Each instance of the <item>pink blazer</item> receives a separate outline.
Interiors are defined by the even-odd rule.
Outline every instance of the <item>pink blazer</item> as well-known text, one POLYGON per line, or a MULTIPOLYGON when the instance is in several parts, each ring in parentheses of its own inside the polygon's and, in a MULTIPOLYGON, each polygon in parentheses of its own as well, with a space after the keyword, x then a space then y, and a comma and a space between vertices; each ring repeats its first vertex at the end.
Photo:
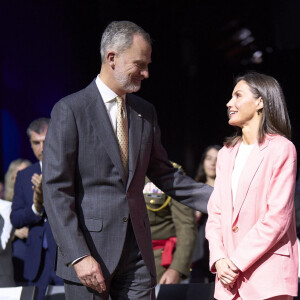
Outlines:
POLYGON ((264 299, 280 295, 287 295, 296 296, 298 284, 298 252, 295 223, 294 202, 294 197, 296 170, 296 151, 292 142, 279 135, 268 135, 263 144, 254 146, 240 177, 234 208, 232 203, 231 184, 231 176, 235 159, 240 143, 230 148, 224 147, 218 152, 217 169, 217 175, 214 191, 208 203, 208 219, 206 227, 206 237, 209 241, 210 255, 210 268, 212 272, 216 272, 214 265, 217 260, 226 257, 230 258, 241 271, 238 279, 233 289, 229 292, 224 288, 216 276, 215 293, 215 298, 224 300, 233 298, 238 291, 243 300, 253 300, 264 299))

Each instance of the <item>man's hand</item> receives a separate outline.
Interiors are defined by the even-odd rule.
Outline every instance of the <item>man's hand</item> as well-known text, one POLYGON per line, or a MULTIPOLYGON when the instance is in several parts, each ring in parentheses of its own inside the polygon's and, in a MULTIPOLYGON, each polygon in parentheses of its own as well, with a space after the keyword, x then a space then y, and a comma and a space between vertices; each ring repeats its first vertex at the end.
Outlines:
POLYGON ((199 211, 195 211, 196 223, 199 223, 203 214, 203 213, 199 211))
POLYGON ((217 271, 217 275, 220 281, 223 285, 224 287, 228 289, 233 288, 235 282, 238 277, 239 273, 239 270, 231 260, 227 258, 225 258, 218 260, 215 264, 215 266, 217 271))
POLYGON ((29 231, 28 227, 21 227, 23 228, 17 229, 15 230, 14 235, 16 237, 20 239, 26 239, 28 236, 29 231))
POLYGON ((101 268, 97 261, 91 256, 89 255, 76 262, 74 265, 74 268, 78 277, 83 285, 93 289, 101 293, 105 291, 106 287, 104 279, 101 268))
POLYGON ((33 201, 35 209, 39 212, 42 212, 43 206, 43 202, 42 183, 42 174, 39 175, 35 173, 36 174, 33 174, 31 181, 33 185, 32 187, 34 192, 33 197, 33 201))
POLYGON ((180 282, 181 281, 180 274, 179 272, 173 269, 170 268, 166 270, 166 271, 162 276, 160 280, 159 284, 176 284, 180 282))

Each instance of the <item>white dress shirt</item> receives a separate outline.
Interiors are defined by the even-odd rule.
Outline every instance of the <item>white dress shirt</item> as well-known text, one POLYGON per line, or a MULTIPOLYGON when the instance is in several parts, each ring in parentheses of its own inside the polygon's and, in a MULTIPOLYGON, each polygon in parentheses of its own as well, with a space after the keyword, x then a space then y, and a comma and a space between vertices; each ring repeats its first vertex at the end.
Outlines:
MULTIPOLYGON (((116 133, 117 110, 117 103, 115 99, 118 95, 102 82, 98 75, 95 81, 98 89, 100 93, 107 110, 109 117, 115 133, 116 133)), ((120 96, 126 101, 125 95, 120 96)))
POLYGON ((249 156, 255 144, 249 145, 247 145, 242 142, 240 146, 235 160, 234 167, 232 174, 232 192, 233 206, 234 206, 236 198, 236 194, 240 177, 240 176, 249 156))

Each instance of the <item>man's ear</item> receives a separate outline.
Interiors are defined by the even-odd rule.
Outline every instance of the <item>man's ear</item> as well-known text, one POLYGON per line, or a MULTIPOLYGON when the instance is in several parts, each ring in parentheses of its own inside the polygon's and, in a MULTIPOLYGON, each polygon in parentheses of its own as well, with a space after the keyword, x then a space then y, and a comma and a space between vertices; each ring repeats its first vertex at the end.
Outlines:
POLYGON ((116 53, 111 51, 112 52, 108 52, 106 57, 107 61, 107 62, 113 70, 115 67, 115 63, 116 53))

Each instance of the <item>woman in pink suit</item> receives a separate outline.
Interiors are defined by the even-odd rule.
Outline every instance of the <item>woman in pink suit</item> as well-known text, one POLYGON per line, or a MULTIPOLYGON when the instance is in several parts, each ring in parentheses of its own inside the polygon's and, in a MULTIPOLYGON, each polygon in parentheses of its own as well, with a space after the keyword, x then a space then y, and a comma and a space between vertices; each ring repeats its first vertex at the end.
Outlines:
POLYGON ((290 140, 291 132, 290 123, 283 94, 278 82, 272 77, 253 72, 237 78, 231 99, 227 104, 229 120, 229 124, 237 128, 236 134, 226 140, 225 145, 218 153, 217 168, 217 174, 214 191, 208 203, 208 220, 206 228, 206 236, 209 242, 210 252, 210 271, 217 273, 215 288, 215 298, 224 300, 229 299, 257 300, 262 299, 291 299, 297 295, 298 279, 298 252, 296 238, 294 206, 294 197, 296 170, 296 149, 290 140))

